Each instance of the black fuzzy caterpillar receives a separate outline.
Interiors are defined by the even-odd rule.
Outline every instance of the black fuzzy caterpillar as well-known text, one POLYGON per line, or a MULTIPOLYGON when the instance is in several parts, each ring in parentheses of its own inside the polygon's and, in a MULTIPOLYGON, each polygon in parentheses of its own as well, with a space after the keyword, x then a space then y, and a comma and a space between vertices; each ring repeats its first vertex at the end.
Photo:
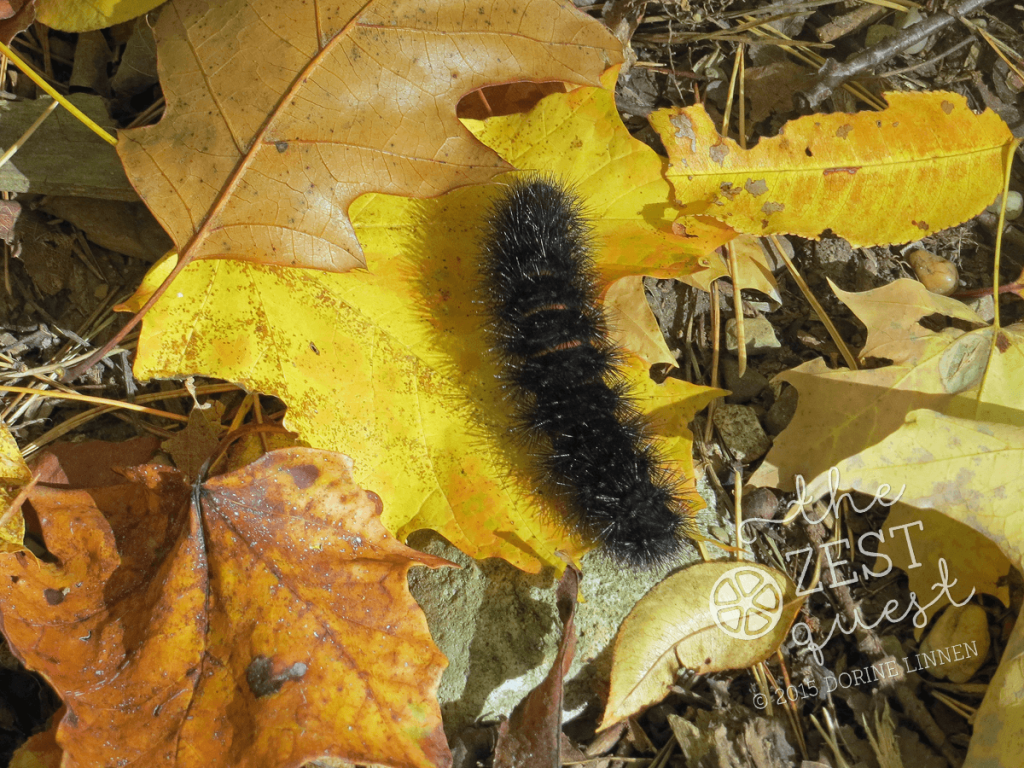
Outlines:
POLYGON ((499 359, 501 379, 514 410, 515 430, 532 444, 542 485, 558 499, 569 527, 600 546, 618 563, 647 567, 668 561, 678 552, 685 527, 684 506, 675 483, 660 461, 646 418, 634 407, 620 369, 621 353, 610 342, 592 255, 592 235, 577 196, 556 178, 535 176, 511 182, 491 207, 484 230, 482 280, 491 321, 492 342, 499 359))

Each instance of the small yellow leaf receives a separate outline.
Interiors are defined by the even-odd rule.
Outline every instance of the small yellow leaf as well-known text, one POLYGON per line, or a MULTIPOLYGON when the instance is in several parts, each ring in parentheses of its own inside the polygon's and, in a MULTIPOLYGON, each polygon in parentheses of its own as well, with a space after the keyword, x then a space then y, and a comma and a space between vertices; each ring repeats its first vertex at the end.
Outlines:
POLYGON ((31 480, 32 474, 24 460, 14 438, 4 424, 0 423, 0 517, 0 552, 22 550, 25 533, 25 522, 20 510, 13 511, 8 515, 9 508, 18 496, 23 486, 31 480))
POLYGON ((605 293, 604 303, 608 318, 609 328, 616 346, 631 349, 649 364, 663 363, 676 367, 676 360, 666 343, 662 332, 646 298, 642 276, 632 276, 615 281, 605 293))
MULTIPOLYGON (((777 284, 769 266, 764 249, 759 238, 749 235, 741 234, 731 241, 730 246, 734 252, 737 264, 736 282, 742 290, 750 289, 759 291, 767 296, 777 305, 782 304, 777 284)), ((726 258, 720 250, 708 257, 712 263, 709 268, 691 275, 680 277, 681 281, 710 293, 710 284, 716 279, 730 276, 730 270, 726 258)))
POLYGON ((17 749, 11 758, 9 768, 59 768, 63 757, 63 751, 56 741, 56 735, 58 724, 58 718, 53 718, 54 724, 46 731, 33 735, 17 749))
POLYGON ((966 221, 991 203, 1001 186, 1005 158, 1014 138, 1006 125, 991 109, 974 115, 963 96, 951 93, 887 93, 888 108, 880 112, 813 114, 788 122, 777 137, 762 140, 750 151, 719 135, 702 106, 659 110, 650 119, 666 145, 672 163, 668 173, 681 203, 692 203, 685 212, 714 216, 739 231, 752 234, 789 233, 817 239, 826 228, 856 246, 908 242, 966 221))
POLYGON ((53 29, 65 32, 82 32, 106 28, 132 19, 149 12, 161 4, 165 0, 91 0, 87 3, 80 0, 37 0, 36 9, 36 20, 53 29))
POLYGON ((213 456, 226 429, 221 423, 224 411, 224 404, 219 401, 209 401, 204 408, 197 405, 192 408, 187 425, 161 444, 162 449, 168 453, 174 461, 175 465, 190 482, 194 482, 199 476, 204 463, 213 456))
POLYGON ((10 433, 6 425, 0 422, 0 486, 17 486, 22 485, 31 479, 31 472, 25 462, 14 438, 10 433))
POLYGON ((773 653, 784 639, 805 598, 796 596, 796 587, 785 574, 760 564, 719 560, 688 567, 657 585, 636 605, 621 626, 615 644, 608 702, 600 729, 604 729, 663 699, 681 669, 688 668, 699 674, 751 666, 773 653))
POLYGON ((871 357, 889 359, 898 364, 908 361, 915 351, 917 341, 930 339, 935 334, 918 323, 921 318, 934 314, 940 314, 978 325, 985 325, 984 321, 972 310, 960 301, 930 292, 918 280, 900 279, 876 289, 858 293, 843 291, 829 279, 829 285, 835 293, 857 316, 868 327, 867 341, 859 356, 862 360, 871 357))

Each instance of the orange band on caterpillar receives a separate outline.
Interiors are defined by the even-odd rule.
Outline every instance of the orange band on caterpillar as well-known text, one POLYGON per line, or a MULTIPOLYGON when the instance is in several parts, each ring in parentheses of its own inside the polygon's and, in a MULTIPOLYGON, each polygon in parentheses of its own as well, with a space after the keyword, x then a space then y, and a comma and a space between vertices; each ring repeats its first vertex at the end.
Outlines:
POLYGON ((533 177, 512 182, 490 210, 484 235, 482 276, 491 323, 492 342, 500 364, 500 377, 514 412, 514 430, 534 447, 536 470, 546 491, 555 495, 568 527, 602 547, 613 558, 622 564, 648 566, 669 561, 677 555, 686 526, 687 509, 674 480, 660 459, 646 419, 633 404, 621 368, 621 352, 612 345, 600 303, 591 232, 576 195, 555 178, 533 177))

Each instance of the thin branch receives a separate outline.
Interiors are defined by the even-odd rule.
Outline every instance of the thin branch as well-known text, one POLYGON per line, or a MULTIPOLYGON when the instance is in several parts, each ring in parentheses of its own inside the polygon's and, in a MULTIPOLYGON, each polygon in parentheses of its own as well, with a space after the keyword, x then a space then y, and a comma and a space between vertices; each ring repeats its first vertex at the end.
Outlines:
POLYGON ((938 13, 917 23, 853 56, 841 64, 834 64, 830 59, 819 71, 818 79, 810 86, 793 97, 798 108, 812 110, 831 95, 832 91, 849 79, 882 64, 908 48, 922 41, 955 22, 959 17, 968 15, 990 4, 994 0, 965 0, 958 5, 951 7, 949 11, 938 13))

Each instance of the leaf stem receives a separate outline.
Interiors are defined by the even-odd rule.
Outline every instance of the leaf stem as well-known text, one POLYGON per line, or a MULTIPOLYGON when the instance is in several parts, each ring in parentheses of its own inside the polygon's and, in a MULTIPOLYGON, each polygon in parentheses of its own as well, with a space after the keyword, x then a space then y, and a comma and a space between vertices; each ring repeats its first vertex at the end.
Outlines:
POLYGON ((117 145, 117 140, 86 115, 66 98, 60 94, 36 72, 29 64, 24 61, 7 46, 0 42, 0 52, 13 62, 21 71, 39 87, 63 106, 88 128, 105 141, 112 145, 117 145))
MULTIPOLYGON (((993 326, 996 330, 1000 328, 1000 312, 998 296, 998 288, 1000 284, 1000 275, 1001 255, 1003 232, 1005 224, 1005 214, 1010 178, 1014 155, 1019 144, 1019 140, 1014 140, 1008 145, 1006 154, 1004 174, 1004 181, 1001 196, 1001 204, 996 232, 996 236, 993 271, 993 291, 994 295, 993 308, 994 313, 993 326)), ((993 344, 998 334, 993 334, 993 344)))

